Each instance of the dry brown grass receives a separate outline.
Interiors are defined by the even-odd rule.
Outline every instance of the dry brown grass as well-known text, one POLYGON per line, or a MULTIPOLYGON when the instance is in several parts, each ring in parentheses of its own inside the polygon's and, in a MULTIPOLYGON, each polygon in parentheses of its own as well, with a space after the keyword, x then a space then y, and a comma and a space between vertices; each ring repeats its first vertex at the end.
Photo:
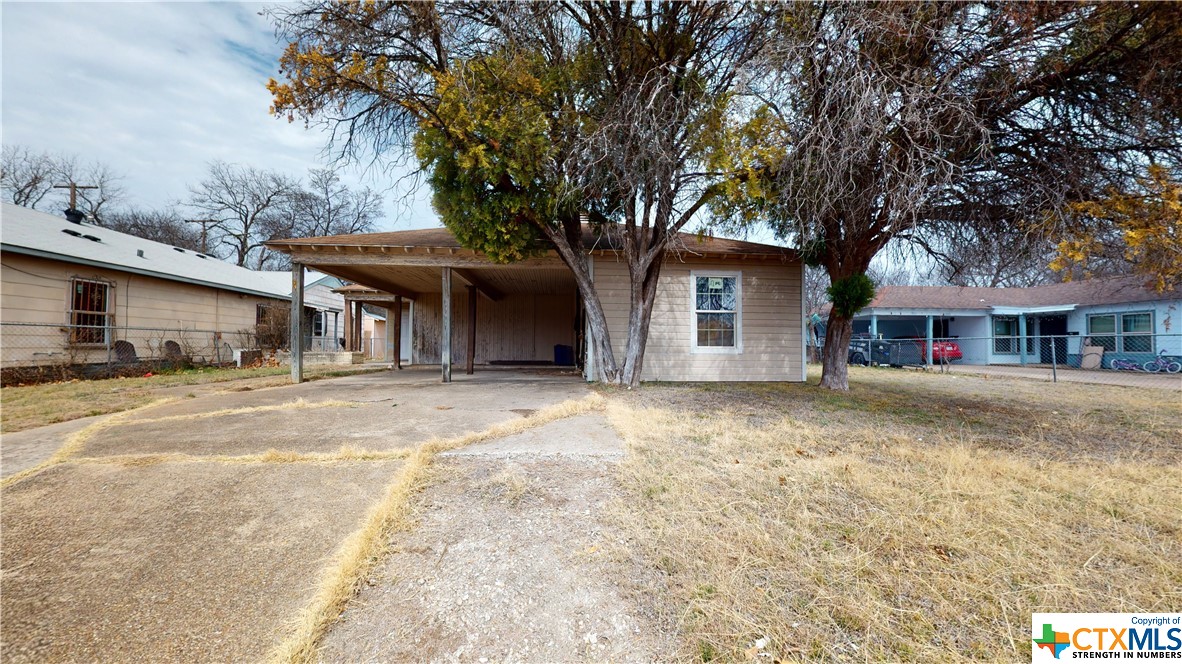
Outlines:
POLYGON ((783 660, 858 661, 1028 660, 1030 613, 1037 611, 1179 611, 1182 606, 1182 415, 1176 396, 1155 391, 1093 386, 1063 386, 872 370, 854 373, 852 393, 834 396, 814 387, 787 385, 656 387, 614 397, 607 413, 630 447, 620 472, 626 495, 614 513, 639 547, 638 555, 665 574, 659 588, 680 634, 679 659, 732 661, 765 655, 783 660))
POLYGON ((518 433, 553 421, 604 408, 605 400, 597 394, 584 399, 565 402, 541 409, 527 417, 498 424, 486 430, 446 440, 432 439, 412 451, 379 502, 372 507, 360 528, 349 536, 338 549, 322 575, 313 599, 296 620, 290 635, 272 651, 268 661, 282 663, 315 661, 318 641, 340 615, 349 599, 355 594, 367 571, 380 559, 392 534, 409 526, 411 497, 423 486, 426 474, 435 456, 441 452, 518 433))
MULTIPOLYGON (((146 377, 64 382, 29 386, 13 386, 0 388, 0 432, 7 433, 92 416, 119 412, 139 408, 161 397, 160 391, 175 387, 247 380, 252 390, 289 384, 289 367, 251 369, 196 369, 184 372, 146 377)), ((309 380, 376 371, 381 369, 342 370, 324 367, 310 369, 305 377, 309 380)))

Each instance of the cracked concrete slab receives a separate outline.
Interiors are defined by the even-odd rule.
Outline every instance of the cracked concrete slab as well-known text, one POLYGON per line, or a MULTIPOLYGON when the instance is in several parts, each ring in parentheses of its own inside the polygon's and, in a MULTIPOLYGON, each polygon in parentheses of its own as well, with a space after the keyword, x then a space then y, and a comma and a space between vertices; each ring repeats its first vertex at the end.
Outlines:
POLYGON ((18 473, 48 460, 65 442, 70 435, 110 415, 98 415, 16 432, 4 433, 0 438, 0 478, 18 473))
POLYGON ((163 463, 145 466, 110 464, 62 464, 5 489, 0 515, 4 536, 0 635, 6 661, 259 661, 283 635, 291 620, 310 599, 321 569, 345 536, 356 528, 401 464, 390 463, 274 464, 163 463))
POLYGON ((441 384, 435 371, 422 369, 351 376, 298 385, 245 392, 231 392, 175 402, 138 411, 118 427, 98 432, 81 452, 86 456, 179 453, 200 455, 261 453, 271 449, 302 452, 331 452, 345 446, 385 450, 413 447, 433 437, 449 438, 486 429, 496 423, 524 417, 538 408, 587 395, 587 384, 575 378, 547 373, 491 371, 456 378, 452 384, 441 384), (350 404, 323 408, 281 408, 302 399, 311 404, 333 400, 350 404), (259 407, 282 409, 204 417, 212 411, 259 407), (152 420, 188 416, 192 419, 152 420))
POLYGON ((474 445, 443 453, 446 456, 473 456, 496 457, 533 456, 622 457, 624 453, 623 442, 601 414, 588 414, 555 421, 540 427, 485 443, 474 445))

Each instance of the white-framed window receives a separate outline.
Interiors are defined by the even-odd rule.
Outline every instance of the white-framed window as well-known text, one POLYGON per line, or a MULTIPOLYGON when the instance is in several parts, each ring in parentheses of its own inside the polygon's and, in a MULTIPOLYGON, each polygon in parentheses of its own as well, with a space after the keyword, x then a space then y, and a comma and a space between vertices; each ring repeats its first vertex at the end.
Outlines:
POLYGON ((1014 317, 994 316, 993 321, 993 336, 994 354, 1018 354, 1019 345, 1018 334, 1018 320, 1014 317))
POLYGON ((107 282, 91 279, 71 278, 68 297, 69 341, 71 345, 104 345, 108 342, 112 320, 112 308, 111 285, 107 282))
POLYGON ((1153 312, 1149 311, 1136 312, 1089 315, 1087 321, 1088 335, 1092 345, 1100 346, 1110 352, 1141 353, 1154 353, 1154 340, 1153 335, 1154 327, 1153 312))
POLYGON ((692 315, 691 320, 691 353, 742 353, 742 272, 700 271, 691 271, 690 283, 692 315))

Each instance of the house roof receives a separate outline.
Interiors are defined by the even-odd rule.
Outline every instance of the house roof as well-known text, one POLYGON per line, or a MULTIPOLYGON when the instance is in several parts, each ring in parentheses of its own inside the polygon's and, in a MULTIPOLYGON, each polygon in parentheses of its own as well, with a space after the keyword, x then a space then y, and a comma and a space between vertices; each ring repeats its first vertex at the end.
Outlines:
MULTIPOLYGON (((375 247, 417 249, 427 248, 458 249, 462 246, 449 229, 442 228, 412 230, 277 240, 266 243, 271 247, 282 250, 290 250, 305 247, 375 247)), ((792 259, 796 258, 796 252, 785 247, 686 233, 678 233, 678 249, 694 253, 717 255, 779 256, 792 259)), ((595 227, 583 224, 583 243, 594 251, 617 251, 623 247, 619 233, 597 233, 595 227)))
POLYGON ((282 280, 270 273, 256 271, 230 264, 213 257, 111 230, 89 223, 75 224, 61 217, 4 202, 0 216, 0 250, 8 252, 121 271, 271 298, 290 299, 290 272, 282 280))
POLYGON ((1145 278, 1136 276, 1117 277, 1070 282, 1023 288, 997 288, 942 286, 884 286, 879 288, 874 299, 865 309, 927 309, 932 310, 965 309, 988 310, 998 307, 1030 308, 1063 305, 1087 306, 1157 301, 1178 296, 1176 291, 1163 294, 1145 286, 1145 278))

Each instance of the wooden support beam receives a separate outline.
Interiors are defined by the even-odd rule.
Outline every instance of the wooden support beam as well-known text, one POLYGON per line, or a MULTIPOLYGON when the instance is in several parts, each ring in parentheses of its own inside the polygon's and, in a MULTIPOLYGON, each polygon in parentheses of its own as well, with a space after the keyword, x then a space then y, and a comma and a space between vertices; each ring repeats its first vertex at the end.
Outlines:
POLYGON ((385 347, 384 358, 386 362, 391 362, 391 369, 394 369, 395 355, 395 326, 394 319, 400 317, 400 312, 395 312, 393 307, 387 305, 386 310, 385 333, 385 347))
POLYGON ((498 301, 504 298, 504 293, 492 286, 485 280, 475 274, 472 270, 460 268, 453 268, 453 273, 470 286, 475 287, 479 292, 493 301, 498 301))
POLYGON ((297 384, 301 383, 303 378, 303 337, 304 269, 301 263, 292 263, 291 314, 289 324, 289 344, 291 356, 291 382, 297 384))
POLYGON ((474 372, 474 360, 476 341, 477 303, 478 298, 477 287, 473 285, 467 286, 468 296, 468 328, 467 343, 466 374, 471 376, 474 372))
POLYGON ((442 382, 451 383, 451 368, 452 361, 451 352, 452 317, 451 268, 444 266, 441 270, 442 276, 441 290, 442 294, 442 325, 440 346, 441 350, 442 382))
POLYGON ((394 331, 394 362, 396 370, 401 370, 401 348, 402 326, 402 304, 401 297, 396 297, 394 305, 395 314, 393 323, 394 331))
POLYGON ((364 316, 363 303, 357 300, 354 304, 354 346, 353 351, 358 352, 364 352, 363 343, 363 318, 364 316))
POLYGON ((345 342, 344 351, 351 351, 353 347, 353 302, 346 298, 344 310, 344 336, 345 342))

